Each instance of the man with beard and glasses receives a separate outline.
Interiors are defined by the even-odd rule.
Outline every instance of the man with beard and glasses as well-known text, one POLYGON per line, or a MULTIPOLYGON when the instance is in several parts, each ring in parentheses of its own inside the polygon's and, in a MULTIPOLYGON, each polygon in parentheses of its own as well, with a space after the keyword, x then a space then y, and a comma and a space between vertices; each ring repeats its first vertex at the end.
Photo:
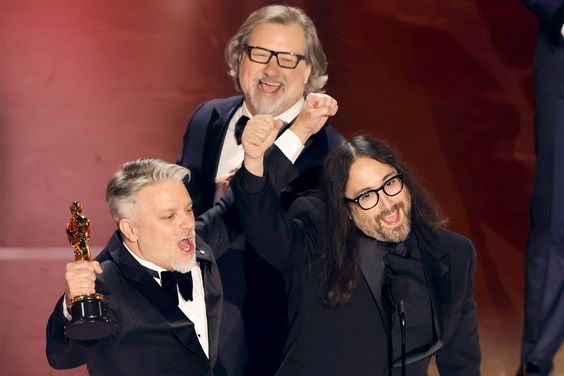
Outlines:
MULTIPOLYGON (((292 324, 285 348, 285 355, 276 375, 401 375, 402 356, 399 311, 405 315, 406 329, 405 359, 407 375, 426 375, 431 357, 435 356, 440 375, 479 375, 481 358, 474 295, 475 250, 470 240, 441 226, 444 222, 411 171, 392 149, 379 141, 361 135, 338 146, 330 152, 324 164, 320 191, 296 199, 287 211, 281 205, 279 196, 270 176, 264 174, 265 163, 263 159, 265 148, 243 133, 243 144, 245 152, 243 166, 232 181, 242 227, 248 241, 265 260, 282 273, 289 292, 289 311, 292 324)), ((286 166, 278 169, 279 174, 297 175, 295 168, 287 161, 286 166)))
MULTIPOLYGON (((236 88, 242 95, 204 102, 192 115, 183 139, 183 149, 176 163, 191 169, 192 177, 188 185, 192 195, 196 216, 209 208, 227 191, 230 178, 239 168, 243 159, 243 150, 240 144, 240 137, 246 121, 258 114, 267 114, 285 123, 276 142, 294 162, 300 176, 283 190, 282 194, 285 204, 296 194, 317 187, 322 162, 328 151, 344 140, 331 125, 326 125, 306 143, 307 134, 293 122, 300 115, 308 115, 306 103, 312 104, 309 108, 318 108, 331 98, 321 93, 327 81, 327 62, 313 22, 301 9, 284 5, 270 5, 257 10, 249 16, 225 47, 225 57, 236 88)), ((288 327, 287 306, 287 294, 281 275, 263 260, 247 245, 242 237, 218 263, 225 291, 224 313, 220 336, 220 356, 230 375, 269 375, 274 372, 281 358, 288 327)))

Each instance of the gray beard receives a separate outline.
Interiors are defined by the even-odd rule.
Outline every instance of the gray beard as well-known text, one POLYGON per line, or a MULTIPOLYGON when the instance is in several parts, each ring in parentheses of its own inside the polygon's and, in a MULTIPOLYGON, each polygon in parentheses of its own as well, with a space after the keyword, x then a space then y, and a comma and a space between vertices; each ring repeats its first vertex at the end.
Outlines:
POLYGON ((257 114, 263 114, 272 115, 277 114, 282 112, 281 110, 283 103, 284 99, 283 95, 278 97, 274 100, 266 100, 262 98, 251 90, 247 96, 252 106, 255 110, 257 114))

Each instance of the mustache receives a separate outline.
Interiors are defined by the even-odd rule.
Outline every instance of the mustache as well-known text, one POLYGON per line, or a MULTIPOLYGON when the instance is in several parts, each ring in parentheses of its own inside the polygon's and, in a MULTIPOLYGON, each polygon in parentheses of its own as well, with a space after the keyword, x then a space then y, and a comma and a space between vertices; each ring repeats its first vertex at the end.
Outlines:
POLYGON ((404 202, 400 202, 395 204, 391 207, 390 208, 383 211, 376 217, 377 220, 381 220, 385 217, 395 212, 396 211, 401 211, 405 213, 406 213, 405 207, 405 203, 404 202))
POLYGON ((179 234, 176 236, 176 240, 177 242, 182 240, 190 238, 191 239, 195 239, 196 233, 195 229, 193 230, 179 234))
POLYGON ((265 81, 265 82, 281 84, 283 86, 285 86, 287 82, 286 81, 283 77, 277 76, 268 76, 263 73, 261 73, 253 79, 253 84, 257 84, 260 81, 265 81))

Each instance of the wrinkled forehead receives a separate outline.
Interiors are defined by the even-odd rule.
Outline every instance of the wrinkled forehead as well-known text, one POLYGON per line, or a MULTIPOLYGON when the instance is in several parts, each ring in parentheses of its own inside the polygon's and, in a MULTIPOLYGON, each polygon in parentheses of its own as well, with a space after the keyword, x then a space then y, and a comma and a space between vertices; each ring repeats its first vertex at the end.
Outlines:
POLYGON ((305 36, 302 28, 299 24, 295 23, 282 24, 278 23, 267 22, 255 26, 248 37, 247 44, 282 52, 292 52, 300 54, 306 54, 306 49, 305 36))
POLYGON ((386 164, 374 159, 366 157, 357 158, 350 166, 348 180, 346 186, 346 192, 350 194, 355 194, 364 190, 378 188, 388 179, 394 176, 398 173, 396 168, 392 165, 386 164))

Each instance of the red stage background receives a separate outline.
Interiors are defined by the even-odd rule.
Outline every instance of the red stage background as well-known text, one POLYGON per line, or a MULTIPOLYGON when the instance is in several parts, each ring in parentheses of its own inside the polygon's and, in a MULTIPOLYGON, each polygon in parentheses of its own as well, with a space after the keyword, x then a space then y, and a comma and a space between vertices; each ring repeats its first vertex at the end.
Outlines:
MULTIPOLYGON (((0 321, 0 363, 4 365, 3 375, 51 375, 44 356, 44 327, 53 304, 62 291, 64 263, 73 257, 64 232, 71 200, 81 200, 92 223, 93 247, 103 246, 115 228, 104 202, 104 190, 108 177, 126 160, 145 156, 174 161, 180 151, 181 139, 191 112, 204 100, 236 94, 222 57, 225 43, 252 10, 273 2, 256 0, 247 2, 178 0, 152 1, 0 0, 0 287, 2 314, 0 321)), ((517 366, 522 319, 523 257, 528 227, 528 205, 534 166, 531 65, 537 22, 519 2, 506 0, 423 0, 289 1, 305 10, 315 22, 329 60, 328 93, 337 98, 341 110, 331 122, 346 136, 367 133, 389 140, 416 169, 449 218, 451 228, 472 238, 478 251, 477 291, 484 358, 484 374, 511 374, 517 366)), ((85 374, 83 369, 63 374, 85 374)))

